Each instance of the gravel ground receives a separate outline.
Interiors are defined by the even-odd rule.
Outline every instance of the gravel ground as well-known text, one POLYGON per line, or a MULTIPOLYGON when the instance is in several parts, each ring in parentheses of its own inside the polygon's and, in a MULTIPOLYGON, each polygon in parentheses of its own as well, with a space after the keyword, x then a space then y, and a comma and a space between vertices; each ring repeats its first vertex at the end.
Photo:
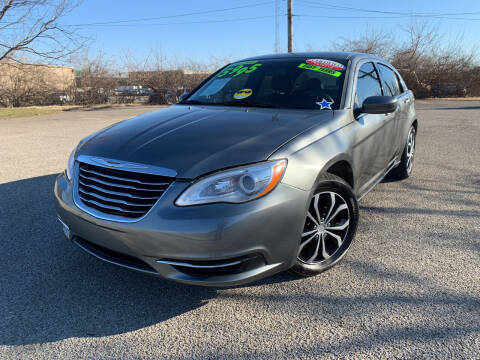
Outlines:
POLYGON ((221 289, 187 286, 136 273, 98 261, 66 241, 55 216, 52 192, 55 175, 64 169, 70 151, 78 140, 90 133, 117 121, 153 109, 146 107, 76 112, 0 121, 0 359, 154 358, 163 359, 285 359, 350 358, 380 359, 393 358, 431 358, 480 359, 480 101, 417 101, 420 122, 416 160, 412 177, 403 182, 383 182, 361 201, 361 215, 356 241, 343 261, 333 269, 319 276, 304 279, 282 274, 242 287, 221 289))

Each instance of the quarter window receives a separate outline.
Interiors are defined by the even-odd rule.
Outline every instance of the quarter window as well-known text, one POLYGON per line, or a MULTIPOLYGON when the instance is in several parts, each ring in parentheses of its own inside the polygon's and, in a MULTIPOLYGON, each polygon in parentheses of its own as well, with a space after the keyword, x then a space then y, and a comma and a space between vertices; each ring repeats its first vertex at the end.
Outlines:
POLYGON ((381 88, 378 76, 375 68, 372 63, 366 63, 361 65, 357 78, 357 85, 356 92, 355 107, 357 108, 361 107, 365 99, 372 96, 382 96, 381 88))
POLYGON ((387 66, 381 64, 377 64, 378 69, 380 74, 382 84, 384 92, 384 95, 389 96, 396 96, 401 93, 400 88, 396 74, 387 66))

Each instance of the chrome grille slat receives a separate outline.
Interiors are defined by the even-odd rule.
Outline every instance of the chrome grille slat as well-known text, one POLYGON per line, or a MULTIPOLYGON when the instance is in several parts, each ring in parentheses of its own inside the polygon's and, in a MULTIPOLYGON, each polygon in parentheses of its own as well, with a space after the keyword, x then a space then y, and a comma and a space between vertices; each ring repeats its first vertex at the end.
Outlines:
POLYGON ((169 185, 169 183, 157 183, 142 181, 136 179, 124 178, 119 177, 108 174, 103 174, 93 170, 89 169, 81 169, 82 172, 84 172, 96 175, 101 177, 108 178, 115 180, 118 180, 124 182, 131 182, 138 183, 144 185, 152 185, 154 186, 169 185))
POLYGON ((113 187, 120 188, 136 190, 141 191, 163 191, 163 189, 159 189, 157 190, 153 189, 141 188, 136 186, 130 185, 126 185, 115 183, 109 182, 99 179, 95 177, 90 177, 86 176, 81 173, 78 175, 82 178, 101 184, 113 187))
POLYGON ((130 170, 113 169, 88 163, 79 162, 76 180, 77 184, 75 192, 82 206, 91 209, 94 214, 98 213, 108 215, 114 218, 134 220, 142 217, 151 209, 173 181, 174 179, 169 177, 130 170))
POLYGON ((145 212, 138 210, 139 211, 133 210, 127 210, 120 207, 118 207, 107 205, 91 200, 82 199, 83 202, 87 203, 91 203, 99 207, 103 208, 117 211, 130 213, 135 214, 142 214, 145 212))
POLYGON ((88 192, 82 189, 78 189, 81 194, 85 194, 89 196, 94 197, 101 201, 107 202, 111 202, 130 206, 137 207, 149 207, 153 206, 155 202, 144 204, 139 204, 132 202, 130 202, 113 198, 109 198, 90 192, 88 192))
POLYGON ((120 192, 109 190, 104 189, 91 184, 88 184, 79 180, 79 183, 83 186, 81 187, 86 187, 92 189, 93 189, 104 194, 115 196, 126 197, 139 199, 146 200, 154 200, 158 199, 158 196, 149 196, 133 195, 129 193, 125 192, 120 192))

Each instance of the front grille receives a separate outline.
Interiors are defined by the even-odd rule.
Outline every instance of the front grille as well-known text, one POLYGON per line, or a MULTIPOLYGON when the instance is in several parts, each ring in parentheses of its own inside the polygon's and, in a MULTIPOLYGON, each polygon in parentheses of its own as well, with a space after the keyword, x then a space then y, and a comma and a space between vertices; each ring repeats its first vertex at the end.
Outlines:
POLYGON ((108 168, 80 162, 78 174, 78 196, 84 206, 106 214, 132 219, 139 218, 147 213, 166 190, 173 180, 173 178, 157 175, 134 172, 108 168))

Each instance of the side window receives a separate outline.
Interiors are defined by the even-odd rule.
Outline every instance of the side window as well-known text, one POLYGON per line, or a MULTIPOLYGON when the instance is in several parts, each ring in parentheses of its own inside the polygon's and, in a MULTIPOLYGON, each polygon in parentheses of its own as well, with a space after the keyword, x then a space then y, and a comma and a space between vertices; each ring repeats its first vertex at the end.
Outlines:
POLYGON ((400 86, 400 90, 402 94, 403 93, 407 91, 408 89, 405 82, 402 77, 399 73, 396 73, 398 82, 400 86))
POLYGON ((376 71, 372 63, 366 63, 360 66, 359 72, 357 76, 357 83, 355 103, 355 108, 361 107, 365 99, 371 96, 382 96, 381 88, 378 76, 376 71))
POLYGON ((389 96, 396 96, 401 93, 400 88, 396 74, 387 66, 380 64, 376 64, 379 71, 384 92, 384 95, 389 96))
POLYGON ((399 74, 395 73, 395 75, 399 88, 399 90, 400 94, 404 93, 406 91, 401 80, 400 81, 400 77, 399 74))

